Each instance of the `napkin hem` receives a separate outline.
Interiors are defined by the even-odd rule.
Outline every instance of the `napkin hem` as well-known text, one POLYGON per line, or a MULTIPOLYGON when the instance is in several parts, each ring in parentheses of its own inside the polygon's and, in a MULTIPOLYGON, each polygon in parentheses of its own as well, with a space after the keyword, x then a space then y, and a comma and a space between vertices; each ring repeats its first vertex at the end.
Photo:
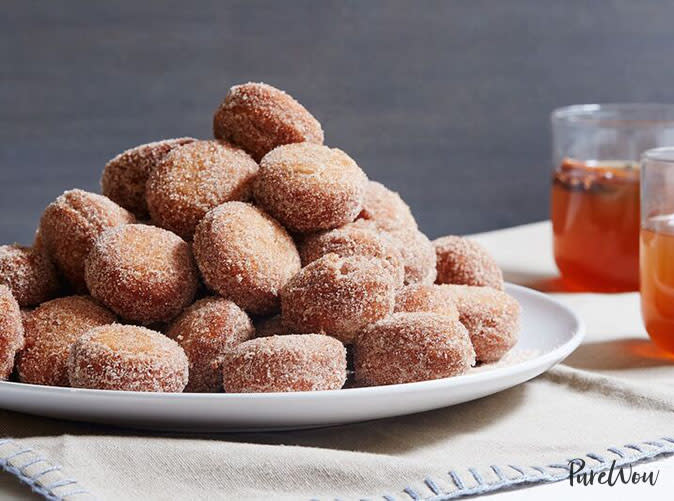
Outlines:
MULTIPOLYGON (((567 459, 566 464, 556 463, 539 466, 521 466, 510 464, 503 466, 491 465, 487 468, 467 468, 461 471, 453 470, 448 471, 449 489, 439 488, 441 481, 437 478, 426 477, 423 481, 423 490, 427 490, 425 494, 409 485, 403 489, 404 499, 410 499, 414 501, 445 501, 473 495, 478 495, 497 491, 517 486, 521 487, 538 484, 558 482, 569 478, 569 462, 573 459, 584 459, 588 465, 583 472, 598 472, 608 470, 613 466, 617 468, 647 461, 658 456, 674 454, 674 438, 665 437, 653 441, 644 441, 637 444, 626 444, 621 447, 608 447, 605 454, 609 457, 591 452, 581 456, 567 459)), ((396 501, 397 498, 385 493, 380 497, 386 501, 396 501)))
POLYGON ((12 475, 37 494, 50 501, 67 501, 76 497, 81 500, 95 498, 92 494, 81 486, 78 481, 65 475, 61 469, 61 467, 20 442, 11 438, 1 438, 0 443, 0 469, 12 475))

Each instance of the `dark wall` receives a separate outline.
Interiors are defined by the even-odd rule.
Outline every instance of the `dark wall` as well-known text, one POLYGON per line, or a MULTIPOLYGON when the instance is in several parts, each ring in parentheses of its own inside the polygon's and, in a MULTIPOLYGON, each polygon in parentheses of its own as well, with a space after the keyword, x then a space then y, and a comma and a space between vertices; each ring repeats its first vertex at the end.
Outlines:
POLYGON ((124 148, 159 138, 186 135, 210 137, 211 114, 231 84, 261 80, 289 91, 323 123, 327 144, 345 149, 374 178, 401 192, 429 236, 493 229, 546 218, 550 164, 547 120, 551 108, 572 103, 622 101, 674 101, 674 3, 658 1, 558 1, 554 0, 407 2, 164 2, 156 1, 84 2, 2 2, 0 33, 0 241, 30 241, 42 208, 64 190, 75 186, 95 191, 104 162, 124 148))

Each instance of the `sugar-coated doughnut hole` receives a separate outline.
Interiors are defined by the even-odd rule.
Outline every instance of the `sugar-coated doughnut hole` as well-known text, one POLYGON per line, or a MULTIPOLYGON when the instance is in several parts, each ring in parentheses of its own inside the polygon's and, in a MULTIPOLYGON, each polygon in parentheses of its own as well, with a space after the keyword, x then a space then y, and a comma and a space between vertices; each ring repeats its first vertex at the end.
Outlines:
POLYGON ((292 330, 288 326, 284 324, 281 316, 281 314, 264 317, 259 317, 254 320, 255 332, 256 337, 266 337, 278 335, 285 335, 292 334, 292 330))
POLYGON ((331 229, 341 226, 354 220, 360 211, 367 181, 367 177, 354 160, 341 150, 311 143, 298 143, 278 147, 271 151, 261 161, 259 174, 254 184, 254 195, 257 202, 271 215, 291 231, 305 233, 331 229))
POLYGON ((396 296, 395 312, 429 312, 447 316, 454 320, 459 321, 459 313, 452 295, 441 286, 433 284, 412 284, 399 289, 396 296))
POLYGON ((184 137, 173 139, 167 139, 140 145, 120 153, 107 163, 102 174, 101 183, 102 194, 106 196, 135 215, 139 219, 143 220, 148 218, 149 214, 145 197, 145 188, 149 175, 154 169, 172 149, 196 141, 192 138, 184 137))
POLYGON ((446 284, 456 284, 478 286, 486 286, 501 290, 505 287, 502 272, 491 255, 478 243, 470 239, 458 236, 444 236, 433 241, 437 259, 437 283, 446 284))
POLYGON ((232 301, 217 297, 207 297, 196 302, 181 313, 171 324, 166 335, 180 344, 189 359, 189 381, 185 391, 192 392, 216 392, 222 390, 222 361, 226 352, 242 342, 254 337, 255 330, 249 316, 232 301))
POLYGON ((369 181, 366 187, 365 194, 359 218, 372 221, 382 228, 391 230, 404 229, 417 229, 417 224, 408 205, 402 200, 398 193, 391 190, 380 183, 375 181, 369 181))
POLYGON ((303 239, 299 247, 303 267, 329 253, 335 253, 341 257, 358 256, 369 257, 381 260, 383 265, 391 274, 396 284, 401 286, 404 280, 405 270, 401 254, 393 240, 384 233, 378 231, 374 225, 370 225, 365 221, 359 220, 335 229, 310 235, 303 239))
POLYGON ((234 200, 243 201, 250 199, 253 180, 258 171, 258 165, 245 151, 224 141, 210 140, 206 141, 196 141, 170 151, 149 175, 146 187, 146 200, 152 220, 159 226, 172 231, 187 240, 191 239, 197 225, 209 210, 225 202, 234 200))
POLYGON ((16 354, 24 347, 24 330, 22 322, 22 314, 18 303, 7 286, 0 284, 0 381, 7 380, 13 371, 16 354))
POLYGON ((382 265, 379 260, 357 256, 342 258, 335 254, 327 254, 302 269, 281 291, 281 304, 283 323, 297 333, 318 333, 330 335, 345 343, 350 343, 361 328, 388 315, 393 311, 396 286, 390 274, 382 265))
POLYGON ((213 125, 214 134, 216 138, 229 140, 243 148, 258 161, 267 153, 279 145, 304 142, 322 144, 324 136, 320 123, 299 103, 285 92, 263 83, 247 83, 232 87, 214 114, 213 125))
POLYGON ((464 286, 460 285, 442 285, 453 297, 459 312, 460 320, 467 329, 469 333, 479 362, 487 363, 497 361, 516 344, 519 332, 519 323, 521 307, 513 297, 502 291, 489 287, 464 286))
POLYGON ((368 327, 357 336, 354 348, 354 360, 356 380, 361 384, 371 386, 405 383, 450 377, 465 373, 475 363, 475 355, 468 332, 460 322, 444 315, 424 312, 422 313, 396 313, 368 327))
POLYGON ((103 303, 125 320, 145 325, 168 321, 177 315, 185 307, 193 302, 198 284, 198 275, 190 247, 185 241, 170 231, 155 227, 137 224, 128 224, 105 231, 97 240, 86 261, 85 276, 91 295, 103 303))
POLYGON ((39 231, 40 237, 51 259, 76 291, 81 292, 86 291, 84 276, 84 262, 98 236, 107 229, 127 223, 132 223, 135 219, 132 214, 104 196, 77 189, 65 192, 49 205, 42 214, 39 231))
POLYGON ((165 392, 182 392, 188 381, 188 359, 180 345, 162 334, 143 327, 128 325, 113 324, 92 329, 77 339, 73 345, 68 362, 68 373, 71 386, 79 388, 130 391, 165 392))
POLYGON ((21 307, 33 306, 53 298, 57 295, 60 289, 59 280, 54 266, 44 251, 37 248, 26 247, 14 244, 0 246, 0 283, 10 288, 14 297, 21 307))
POLYGON ((279 291, 300 268, 300 258, 293 239, 279 223, 258 208, 242 202, 228 202, 210 211, 199 224, 195 233, 193 248, 198 265, 207 286, 218 294, 231 300, 248 312, 259 315, 271 314, 279 310, 279 291))
POLYGON ((257 338, 238 345, 226 356, 223 366, 224 389, 228 392, 235 393, 286 392, 328 390, 340 389, 346 381, 346 351, 343 345, 337 340, 328 336, 312 334, 303 334, 257 338))
POLYGON ((83 334, 91 328, 113 323, 116 319, 114 314, 87 296, 69 296, 48 301, 24 316, 25 339, 25 348, 21 351, 17 360, 17 368, 20 381, 26 383, 59 386, 68 386, 67 362, 72 344, 83 334))
POLYGON ((436 279, 437 272, 436 267, 436 255, 432 244, 428 238, 419 230, 403 228, 396 230, 385 230, 385 232, 393 241, 396 245, 402 257, 405 273, 404 284, 410 284, 419 283, 428 284, 432 284, 436 279))

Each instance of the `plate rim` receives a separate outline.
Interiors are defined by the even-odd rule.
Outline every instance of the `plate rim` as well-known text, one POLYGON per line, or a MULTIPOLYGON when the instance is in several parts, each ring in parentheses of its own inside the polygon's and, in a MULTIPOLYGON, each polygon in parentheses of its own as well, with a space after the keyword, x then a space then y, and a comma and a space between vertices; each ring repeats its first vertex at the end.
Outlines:
POLYGON ((585 325, 581 318, 569 307, 550 295, 516 284, 506 283, 506 290, 511 289, 551 302, 563 310, 573 320, 574 328, 570 339, 546 353, 512 365, 476 373, 423 381, 378 386, 295 392, 243 393, 188 393, 166 392, 142 392, 49 386, 18 382, 0 381, 0 395, 6 391, 12 392, 24 390, 39 394, 52 396, 63 395, 76 395, 87 398, 121 399, 125 400, 134 399, 139 400, 152 399, 199 402, 210 401, 226 402, 239 400, 288 400, 349 398, 363 393, 374 397, 388 394, 413 392, 421 390, 432 390, 447 386, 449 381, 453 382, 452 387, 459 387, 493 379, 495 375, 504 378, 545 367, 533 377, 546 371, 553 365, 560 362, 570 355, 581 343, 586 333, 585 325))

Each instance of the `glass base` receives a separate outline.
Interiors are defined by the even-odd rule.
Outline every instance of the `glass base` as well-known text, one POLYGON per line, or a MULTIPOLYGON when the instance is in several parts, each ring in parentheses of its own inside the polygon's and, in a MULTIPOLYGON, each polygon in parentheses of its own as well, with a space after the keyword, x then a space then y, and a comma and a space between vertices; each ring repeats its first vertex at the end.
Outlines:
POLYGON ((617 281, 608 276, 601 276, 581 271, 575 264, 571 265, 563 260, 556 258, 555 260, 560 273, 564 289, 570 292, 622 293, 633 292, 639 292, 639 285, 638 281, 632 282, 617 281))

